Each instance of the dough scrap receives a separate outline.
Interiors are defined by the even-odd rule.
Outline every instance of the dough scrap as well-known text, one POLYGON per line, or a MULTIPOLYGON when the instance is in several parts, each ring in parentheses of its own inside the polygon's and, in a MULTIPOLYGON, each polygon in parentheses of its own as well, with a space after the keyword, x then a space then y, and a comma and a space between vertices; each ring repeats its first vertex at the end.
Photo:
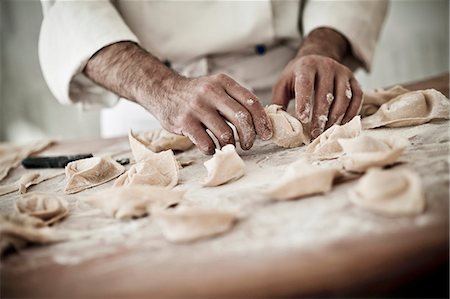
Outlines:
POLYGON ((420 214, 425 210, 425 199, 420 178, 417 174, 410 170, 404 169, 396 169, 384 170, 372 168, 359 180, 355 187, 349 190, 349 195, 350 201, 359 206, 382 214, 395 216, 420 214))
POLYGON ((52 173, 42 172, 30 172, 26 173, 19 178, 16 182, 6 185, 0 186, 0 196, 13 192, 17 191, 21 194, 27 193, 27 188, 33 185, 36 185, 42 182, 63 174, 65 173, 57 171, 52 173))
POLYGON ((53 140, 43 140, 23 145, 19 145, 5 144, 7 143, 0 144, 0 181, 2 181, 8 174, 11 169, 15 168, 20 165, 21 161, 26 158, 32 154, 40 152, 53 143, 53 140))
POLYGON ((16 210, 20 213, 43 220, 46 225, 52 224, 60 220, 66 216, 69 212, 68 203, 65 199, 54 194, 48 193, 37 192, 33 192, 24 195, 16 201, 16 210))
POLYGON ((142 217, 157 211, 162 210, 179 203, 182 199, 185 192, 181 191, 170 190, 162 187, 143 185, 133 185, 125 187, 118 187, 100 191, 84 198, 84 201, 93 206, 102 210, 108 215, 112 217, 124 220, 128 220, 134 218, 142 217))
POLYGON ((348 139, 338 139, 338 142, 342 148, 344 153, 339 159, 345 170, 356 172, 364 172, 371 167, 382 167, 395 163, 409 145, 409 141, 407 139, 396 137, 391 137, 383 139, 379 139, 364 135, 361 135, 354 138, 348 139))
POLYGON ((149 149, 156 153, 167 150, 185 151, 191 148, 193 144, 188 137, 171 133, 163 129, 157 129, 157 130, 140 133, 134 134, 134 137, 149 149))
POLYGON ((376 89, 372 91, 365 91, 363 98, 363 103, 362 108, 360 113, 362 117, 365 117, 374 114, 379 108, 383 104, 398 96, 410 91, 399 85, 393 87, 388 89, 376 89))
POLYGON ((334 125, 329 128, 319 136, 310 144, 306 147, 305 153, 310 154, 310 157, 315 160, 323 160, 332 159, 336 158, 342 154, 342 149, 337 139, 352 138, 360 135, 361 131, 361 121, 360 116, 355 116, 351 121, 343 125, 334 125))
POLYGON ((273 135, 271 141, 280 146, 287 148, 292 148, 301 146, 304 142, 305 144, 309 143, 309 139, 303 134, 303 128, 301 122, 282 109, 282 107, 278 105, 271 105, 264 108, 266 112, 271 121, 273 130, 273 135))
POLYGON ((362 125, 364 129, 370 129, 384 126, 389 127, 400 127, 418 125, 428 122, 433 119, 450 119, 450 101, 441 93, 434 89, 426 89, 428 90, 413 91, 400 95, 385 103, 372 115, 367 117, 362 120, 362 125))
POLYGON ((230 230, 238 218, 233 213, 210 209, 190 208, 184 207, 186 208, 181 208, 159 212, 155 214, 155 221, 161 229, 164 236, 168 241, 177 243, 184 242, 189 242, 222 234, 230 230))
POLYGON ((65 171, 67 179, 67 183, 64 192, 68 194, 76 193, 105 183, 117 177, 125 171, 124 167, 109 157, 93 157, 91 158, 83 159, 71 162, 66 166, 65 171))
POLYGON ((290 164, 281 178, 268 190, 267 195, 276 200, 287 200, 301 197, 314 194, 328 192, 331 188, 335 177, 339 174, 339 169, 330 167, 323 168, 312 164, 304 160, 300 160, 290 164))
POLYGON ((245 173, 245 165, 243 161, 239 155, 238 155, 234 146, 229 143, 220 150, 216 149, 214 156, 208 161, 204 162, 204 166, 206 167, 208 174, 207 178, 202 182, 203 186, 216 186, 224 184, 230 181, 240 179, 245 173))

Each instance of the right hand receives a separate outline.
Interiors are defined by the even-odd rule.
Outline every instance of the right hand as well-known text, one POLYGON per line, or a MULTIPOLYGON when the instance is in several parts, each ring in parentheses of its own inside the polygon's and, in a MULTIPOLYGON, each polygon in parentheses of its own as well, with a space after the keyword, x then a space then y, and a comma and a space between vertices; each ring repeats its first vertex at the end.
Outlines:
POLYGON ((233 131, 225 121, 229 121, 236 127, 239 137, 239 141, 242 149, 247 150, 251 148, 257 134, 264 140, 272 138, 272 125, 259 100, 254 94, 243 87, 230 77, 224 74, 219 74, 195 78, 187 78, 178 76, 170 83, 170 88, 166 88, 167 93, 164 97, 165 101, 147 108, 152 112, 166 130, 189 137, 194 144, 205 154, 214 154, 215 144, 206 131, 208 128, 217 139, 220 145, 235 144, 233 131))

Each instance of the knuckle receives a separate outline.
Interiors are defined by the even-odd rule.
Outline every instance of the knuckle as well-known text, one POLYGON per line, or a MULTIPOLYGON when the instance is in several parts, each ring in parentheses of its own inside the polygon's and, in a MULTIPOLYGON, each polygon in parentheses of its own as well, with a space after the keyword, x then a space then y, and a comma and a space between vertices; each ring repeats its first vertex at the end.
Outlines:
POLYGON ((215 79, 216 79, 220 82, 228 82, 232 79, 229 76, 223 73, 217 73, 219 74, 215 75, 215 79))
POLYGON ((215 88, 215 84, 209 81, 207 81, 198 85, 197 90, 200 95, 212 93, 215 88))

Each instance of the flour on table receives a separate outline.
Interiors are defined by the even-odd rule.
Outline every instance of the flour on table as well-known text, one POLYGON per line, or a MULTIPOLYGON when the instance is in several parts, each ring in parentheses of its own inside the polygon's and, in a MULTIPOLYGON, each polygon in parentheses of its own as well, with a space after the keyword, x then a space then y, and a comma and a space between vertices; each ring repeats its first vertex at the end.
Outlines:
POLYGON ((65 170, 67 182, 64 192, 68 194, 79 192, 105 183, 117 177, 125 171, 124 167, 109 157, 93 157, 91 158, 83 159, 71 162, 66 166, 65 170))
POLYGON ((354 204, 381 214, 397 216, 418 214, 424 211, 425 205, 425 200, 420 177, 412 171, 407 169, 397 169, 383 170, 374 168, 369 170, 359 181, 355 187, 349 190, 349 198, 354 204))
POLYGON ((26 214, 29 216, 41 219, 47 225, 52 224, 60 220, 66 216, 69 212, 68 203, 65 199, 52 193, 34 192, 23 195, 16 202, 16 209, 19 213, 26 214))
POLYGON ((216 152, 212 158, 204 163, 208 173, 207 178, 201 183, 205 186, 216 186, 221 185, 233 180, 237 180, 245 174, 245 165, 243 161, 239 155, 238 155, 234 146, 229 143, 220 150, 216 149, 216 152))

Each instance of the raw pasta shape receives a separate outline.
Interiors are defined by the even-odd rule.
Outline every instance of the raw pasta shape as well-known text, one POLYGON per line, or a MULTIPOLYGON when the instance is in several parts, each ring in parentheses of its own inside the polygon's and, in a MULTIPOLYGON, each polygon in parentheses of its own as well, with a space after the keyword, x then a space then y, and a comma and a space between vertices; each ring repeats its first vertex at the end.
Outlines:
POLYGON ((161 229, 164 236, 168 241, 177 243, 180 242, 187 242, 210 237, 225 233, 231 229, 237 218, 234 214, 216 210, 193 208, 185 208, 159 212, 155 214, 155 221, 161 229))
POLYGON ((372 115, 367 117, 362 120, 362 125, 364 129, 376 128, 384 126, 389 127, 400 127, 418 125, 428 122, 433 119, 450 119, 450 102, 443 94, 436 90, 432 89, 426 89, 428 90, 412 91, 398 96, 384 104, 379 108, 377 112, 372 115))
POLYGON ((398 96, 409 92, 409 90, 402 87, 402 86, 397 85, 393 87, 385 90, 383 89, 376 89, 372 91, 365 91, 363 98, 363 103, 362 108, 360 113, 362 117, 365 117, 374 114, 379 108, 383 104, 398 96))
POLYGON ((351 121, 343 125, 334 125, 328 129, 319 136, 306 148, 305 153, 310 154, 311 158, 315 160, 321 160, 332 159, 336 158, 342 154, 342 149, 339 143, 338 144, 338 139, 348 138, 352 138, 360 135, 361 131, 361 121, 360 116, 355 116, 351 121))
POLYGON ((127 187, 121 187, 104 190, 88 196, 84 198, 84 201, 93 206, 102 210, 107 214, 112 217, 124 220, 146 216, 156 211, 162 210, 177 204, 182 200, 185 191, 179 191, 169 190, 165 188, 155 186, 139 185, 132 185, 127 187))
POLYGON ((304 143, 309 143, 309 139, 303 134, 303 129, 302 125, 299 120, 298 120, 282 109, 282 107, 278 105, 271 105, 264 108, 266 112, 271 121, 273 130, 273 135, 271 141, 280 146, 287 148, 292 148, 301 146, 304 143))
POLYGON ((51 193, 32 192, 24 195, 16 201, 16 210, 20 213, 43 220, 46 225, 49 225, 54 223, 65 217, 68 214, 69 210, 67 201, 63 198, 51 193))
POLYGON ((404 169, 397 169, 383 170, 374 168, 369 170, 359 181, 355 187, 349 190, 349 198, 354 204, 381 214, 397 216, 406 215, 414 215, 423 212, 425 207, 425 199, 421 183, 420 177, 415 173, 410 170, 404 169))
POLYGON ((305 160, 300 160, 289 165, 282 177, 268 190, 267 195, 276 200, 287 200, 301 197, 309 195, 328 192, 331 188, 334 179, 339 173, 338 169, 329 167, 325 168, 313 165, 305 160))
POLYGON ((64 191, 66 194, 70 194, 82 191, 105 183, 117 177, 125 171, 124 167, 109 157, 94 157, 71 162, 66 166, 65 171, 67 179, 67 183, 64 191))
POLYGON ((20 179, 13 183, 6 185, 0 186, 0 196, 6 194, 17 191, 17 189, 21 195, 27 192, 27 188, 33 185, 36 185, 42 182, 63 174, 65 173, 57 171, 55 172, 49 172, 51 173, 43 172, 33 172, 27 173, 21 176, 20 179))
POLYGON ((204 163, 205 166, 208 172, 208 177, 201 183, 205 186, 216 186, 227 183, 227 182, 241 178, 245 173, 245 165, 243 161, 236 151, 234 145, 228 144, 220 150, 216 149, 216 152, 212 158, 204 163))
POLYGON ((157 130, 135 134, 134 137, 149 149, 156 153, 167 150, 185 151, 191 148, 193 144, 188 137, 171 133, 163 129, 159 129, 157 130))
POLYGON ((378 139, 364 135, 361 135, 357 137, 349 139, 337 139, 342 148, 344 153, 339 159, 346 171, 363 172, 372 167, 381 167, 393 164, 398 161, 398 159, 409 145, 409 141, 405 139, 397 137, 392 137, 384 139, 378 139))

